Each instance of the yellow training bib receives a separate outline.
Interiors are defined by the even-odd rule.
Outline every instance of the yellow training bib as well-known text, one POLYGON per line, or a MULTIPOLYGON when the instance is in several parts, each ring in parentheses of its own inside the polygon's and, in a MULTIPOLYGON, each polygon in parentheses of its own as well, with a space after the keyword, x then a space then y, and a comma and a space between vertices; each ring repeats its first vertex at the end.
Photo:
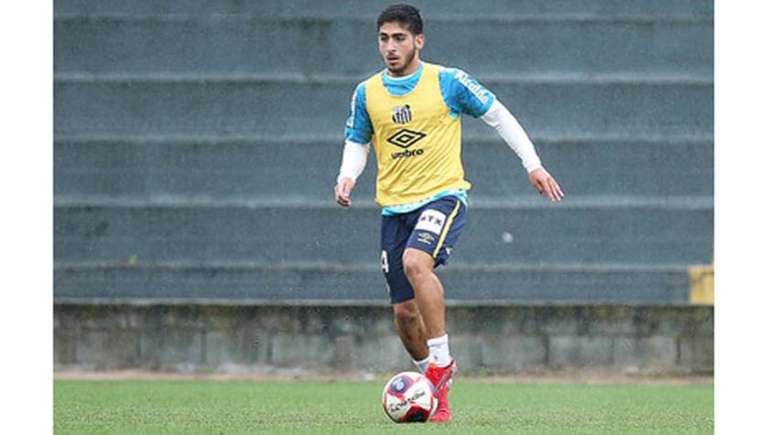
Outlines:
POLYGON ((368 79, 365 86, 366 108, 373 127, 373 144, 377 158, 378 170, 376 185, 376 202, 383 207, 405 204, 428 198, 444 190, 458 188, 469 189, 472 185, 465 180, 461 157, 461 117, 452 117, 441 93, 439 78, 440 66, 424 63, 424 67, 416 87, 408 94, 401 96, 392 96, 384 86, 381 72, 368 79))

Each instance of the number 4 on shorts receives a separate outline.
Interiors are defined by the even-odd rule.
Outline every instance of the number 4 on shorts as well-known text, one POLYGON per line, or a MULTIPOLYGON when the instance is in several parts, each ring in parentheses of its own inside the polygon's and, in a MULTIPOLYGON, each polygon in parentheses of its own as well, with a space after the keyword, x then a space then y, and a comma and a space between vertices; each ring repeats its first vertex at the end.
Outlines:
POLYGON ((381 267, 384 273, 389 273, 389 267, 388 258, 386 250, 382 250, 381 255, 381 267))

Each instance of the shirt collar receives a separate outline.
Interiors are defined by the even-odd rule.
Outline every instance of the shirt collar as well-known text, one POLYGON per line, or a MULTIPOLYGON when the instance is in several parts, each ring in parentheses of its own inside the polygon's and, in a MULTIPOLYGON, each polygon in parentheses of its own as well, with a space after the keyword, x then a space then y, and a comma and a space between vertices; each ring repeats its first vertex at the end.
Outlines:
POLYGON ((410 75, 401 77, 393 77, 388 74, 386 69, 384 70, 383 74, 384 84, 400 84, 411 81, 419 77, 423 70, 424 66, 424 62, 420 62, 420 65, 414 73, 410 75))

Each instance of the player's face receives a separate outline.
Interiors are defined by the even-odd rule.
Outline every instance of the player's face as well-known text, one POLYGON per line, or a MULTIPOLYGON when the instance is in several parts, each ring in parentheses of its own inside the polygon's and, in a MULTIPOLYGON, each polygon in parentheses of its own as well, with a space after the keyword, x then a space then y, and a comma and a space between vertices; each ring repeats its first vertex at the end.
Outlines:
POLYGON ((418 51, 423 47, 423 35, 414 35, 400 24, 396 22, 387 22, 382 25, 379 30, 379 50, 385 64, 390 73, 397 76, 405 75, 412 72, 418 67, 419 61, 418 51))

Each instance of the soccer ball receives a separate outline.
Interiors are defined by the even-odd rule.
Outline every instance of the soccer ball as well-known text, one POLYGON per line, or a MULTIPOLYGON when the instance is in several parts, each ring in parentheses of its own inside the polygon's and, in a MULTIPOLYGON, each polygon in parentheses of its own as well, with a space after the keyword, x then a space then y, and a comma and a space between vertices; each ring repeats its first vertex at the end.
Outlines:
POLYGON ((425 422, 432 416, 436 409, 438 402, 434 394, 435 389, 429 380, 424 376, 417 372, 406 371, 393 376, 386 384, 383 391, 382 399, 383 407, 387 415, 396 423, 413 422, 425 422))

